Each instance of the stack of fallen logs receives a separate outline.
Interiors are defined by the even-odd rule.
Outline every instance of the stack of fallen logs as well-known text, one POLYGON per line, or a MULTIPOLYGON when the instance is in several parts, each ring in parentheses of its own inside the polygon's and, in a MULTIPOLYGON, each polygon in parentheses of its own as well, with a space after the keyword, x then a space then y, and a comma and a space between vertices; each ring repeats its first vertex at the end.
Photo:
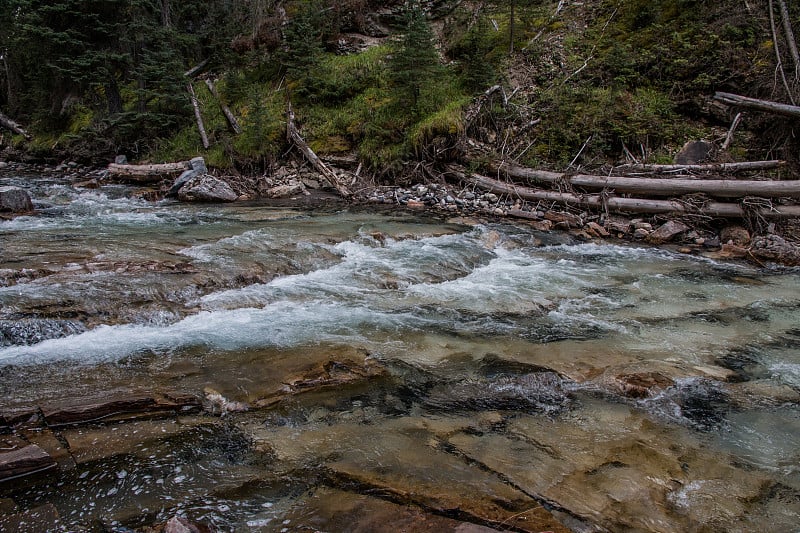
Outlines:
POLYGON ((495 177, 466 172, 452 167, 448 175, 483 190, 529 201, 549 201, 570 205, 598 208, 610 212, 626 214, 645 213, 652 214, 665 213, 742 218, 757 216, 768 218, 800 216, 800 207, 794 200, 800 198, 800 180, 746 180, 697 177, 666 178, 664 172, 685 171, 700 171, 703 175, 774 169, 783 165, 783 161, 759 161, 754 162, 702 165, 630 165, 629 170, 636 172, 662 172, 658 177, 643 177, 627 175, 596 175, 563 173, 531 169, 511 163, 496 163, 490 167, 495 177), (549 186, 549 189, 535 188, 536 184, 549 186), (663 197, 655 200, 647 197, 663 197), (516 180, 525 184, 511 183, 516 180))

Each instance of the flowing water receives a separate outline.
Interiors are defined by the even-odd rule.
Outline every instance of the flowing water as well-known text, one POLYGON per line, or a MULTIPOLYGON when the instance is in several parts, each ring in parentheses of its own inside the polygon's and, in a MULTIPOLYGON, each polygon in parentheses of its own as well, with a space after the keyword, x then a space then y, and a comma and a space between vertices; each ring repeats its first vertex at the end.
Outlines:
MULTIPOLYGON (((645 247, 584 243, 506 223, 469 224, 376 209, 304 210, 241 204, 219 206, 144 202, 124 185, 78 190, 58 179, 5 177, 0 184, 23 184, 39 204, 40 214, 0 222, 0 397, 5 411, 133 391, 179 390, 226 400, 203 413, 58 428, 57 438, 69 451, 69 465, 41 480, 1 482, 0 497, 12 498, 20 511, 52 503, 64 531, 129 531, 179 515, 222 531, 375 531, 377 516, 399 525, 412 509, 445 520, 523 531, 541 530, 514 520, 537 505, 575 531, 800 531, 800 271, 722 263, 645 247), (345 378, 335 386, 313 386, 314 368, 345 378), (225 413, 225 401, 248 403, 249 411, 225 413)), ((446 530, 444 523, 431 521, 428 530, 446 530)))

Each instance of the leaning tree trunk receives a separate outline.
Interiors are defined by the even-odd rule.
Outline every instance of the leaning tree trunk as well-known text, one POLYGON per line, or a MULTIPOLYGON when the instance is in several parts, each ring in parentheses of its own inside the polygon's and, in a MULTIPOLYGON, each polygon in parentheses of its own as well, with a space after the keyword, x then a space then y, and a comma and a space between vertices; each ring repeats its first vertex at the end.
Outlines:
POLYGON ((210 143, 204 124, 198 100, 191 81, 187 85, 187 89, 190 95, 191 102, 193 107, 196 121, 201 140, 204 148, 207 149, 210 147, 210 143))
POLYGON ((31 135, 21 126, 17 123, 5 115, 0 112, 0 126, 10 130, 13 132, 23 136, 24 137, 29 140, 31 139, 31 135))
POLYGON ((326 165, 308 145, 300 134, 295 124, 295 117, 290 102, 287 102, 287 137, 288 141, 298 147, 305 157, 330 185, 334 187, 343 197, 347 198, 352 195, 339 176, 326 165))
POLYGON ((231 129, 233 130, 236 135, 241 134, 242 130, 236 118, 230 109, 221 99, 214 83, 214 82, 207 78, 206 77, 205 82, 212 95, 217 101, 231 129))

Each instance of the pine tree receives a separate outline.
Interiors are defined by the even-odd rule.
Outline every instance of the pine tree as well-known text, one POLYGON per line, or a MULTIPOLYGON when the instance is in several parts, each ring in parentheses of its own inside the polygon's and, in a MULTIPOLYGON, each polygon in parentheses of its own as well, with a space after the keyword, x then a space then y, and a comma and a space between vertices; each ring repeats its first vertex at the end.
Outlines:
POLYGON ((444 71, 443 67, 440 62, 439 54, 434 43, 434 36, 425 14, 418 1, 413 0, 406 3, 406 30, 401 39, 397 41, 389 65, 391 77, 397 103, 411 110, 413 114, 418 115, 424 112, 424 102, 422 98, 425 89, 436 84, 444 71))

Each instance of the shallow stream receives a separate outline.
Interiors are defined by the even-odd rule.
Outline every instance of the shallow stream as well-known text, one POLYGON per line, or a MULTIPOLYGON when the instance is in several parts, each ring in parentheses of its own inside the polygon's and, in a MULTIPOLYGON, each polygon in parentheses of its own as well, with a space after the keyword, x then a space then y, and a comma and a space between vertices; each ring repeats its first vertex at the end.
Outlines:
POLYGON ((541 531, 551 517, 573 531, 800 531, 800 271, 715 262, 654 248, 576 242, 564 234, 538 232, 521 225, 441 219, 377 209, 300 210, 251 204, 195 205, 137 200, 131 187, 74 188, 53 177, 4 177, 0 185, 24 185, 39 205, 41 214, 0 222, 0 411, 112 395, 124 391, 179 390, 206 397, 206 412, 166 418, 124 420, 57 429, 57 438, 69 452, 69 465, 39 481, 13 480, 0 484, 0 497, 12 498, 19 511, 52 503, 64 531, 128 531, 179 516, 221 531, 377 531, 384 530, 447 531, 471 524, 500 530, 541 531), (314 387, 307 377, 320 367, 345 379, 314 387), (216 398, 249 405, 248 412, 228 412, 216 398))

